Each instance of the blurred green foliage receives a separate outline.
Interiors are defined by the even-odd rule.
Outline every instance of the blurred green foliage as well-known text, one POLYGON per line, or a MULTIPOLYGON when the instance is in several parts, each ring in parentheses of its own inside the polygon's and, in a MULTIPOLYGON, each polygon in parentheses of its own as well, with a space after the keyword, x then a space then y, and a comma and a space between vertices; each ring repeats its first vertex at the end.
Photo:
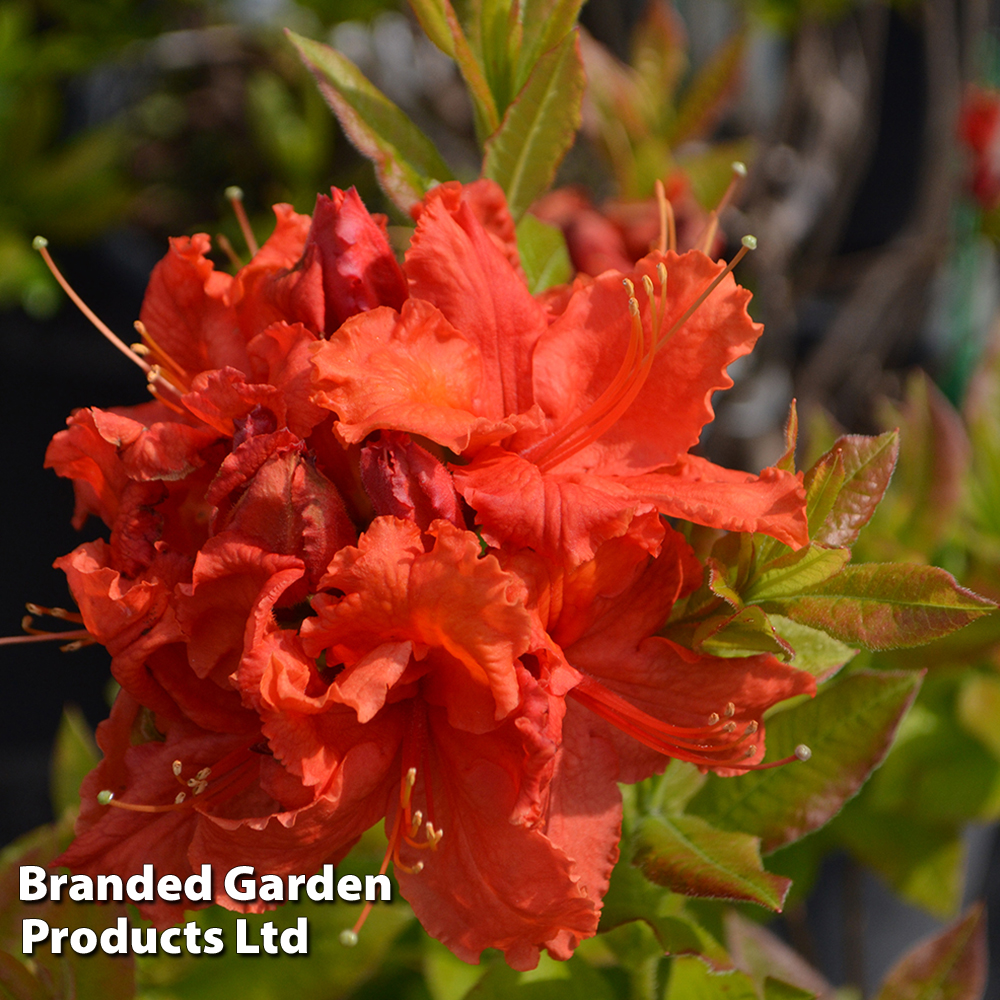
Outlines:
POLYGON ((52 314, 61 294, 29 243, 35 234, 45 234, 56 247, 84 244, 119 226, 138 226, 160 242, 180 229, 223 229, 239 247, 238 227, 228 216, 222 190, 234 182, 244 188, 251 217, 265 233, 272 224, 269 205, 286 200, 309 212, 317 191, 358 182, 368 202, 379 199, 377 190, 350 144, 335 141, 336 125, 282 35, 285 24, 322 33, 348 17, 368 20, 392 4, 390 0, 290 0, 276 9, 273 21, 259 22, 252 5, 201 0, 169 0, 153 4, 132 0, 5 0, 0 3, 0 309, 19 304, 35 317, 52 314))

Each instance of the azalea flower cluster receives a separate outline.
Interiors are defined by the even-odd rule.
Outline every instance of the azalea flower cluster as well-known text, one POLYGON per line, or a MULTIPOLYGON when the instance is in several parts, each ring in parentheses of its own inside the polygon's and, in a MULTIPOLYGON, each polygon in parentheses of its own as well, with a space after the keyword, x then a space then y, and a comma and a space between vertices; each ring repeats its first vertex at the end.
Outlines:
MULTIPOLYGON (((96 515, 111 533, 60 558, 87 634, 107 647, 121 692, 97 736, 105 758, 85 782, 76 840, 59 861, 82 873, 137 872, 145 862, 183 876, 205 863, 282 875, 339 862, 363 832, 383 818, 398 885, 427 930, 468 962, 493 946, 516 968, 532 968, 542 947, 562 959, 595 930, 620 837, 620 783, 644 780, 676 757, 727 776, 757 766, 765 753, 763 712, 779 700, 815 690, 812 677, 767 655, 722 659, 697 654, 658 635, 677 600, 701 584, 704 569, 668 517, 731 530, 764 532, 796 548, 808 541, 801 476, 773 468, 754 476, 723 469, 689 453, 712 414, 711 393, 731 385, 725 367, 751 350, 761 332, 728 269, 699 252, 649 252, 629 272, 609 271, 533 298, 520 268, 513 223, 498 186, 484 181, 436 187, 415 210, 416 229, 401 265, 390 250, 384 219, 370 215, 353 190, 319 197, 312 218, 279 204, 275 233, 235 276, 214 268, 207 235, 177 238, 150 278, 133 357, 146 370, 155 401, 131 408, 78 410, 51 443, 46 463, 76 485, 76 525, 96 515)), ((179 919, 177 907, 158 901, 143 910, 160 927, 179 919)))

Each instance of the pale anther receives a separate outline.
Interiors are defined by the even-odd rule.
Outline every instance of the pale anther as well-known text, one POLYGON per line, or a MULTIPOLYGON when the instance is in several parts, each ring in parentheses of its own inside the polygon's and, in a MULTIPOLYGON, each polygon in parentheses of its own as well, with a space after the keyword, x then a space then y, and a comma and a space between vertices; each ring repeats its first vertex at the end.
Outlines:
POLYGON ((729 721, 722 727, 722 731, 726 733, 731 733, 736 730, 736 726, 735 722, 729 721))
POLYGON ((98 803, 102 805, 109 805, 114 797, 114 793, 110 790, 103 790, 98 793, 97 798, 98 803))
POLYGON ((757 240, 755 236, 747 234, 741 240, 742 245, 749 250, 755 250, 757 247, 757 240))
POLYGON ((732 169, 734 173, 741 177, 747 177, 747 167, 742 161, 734 161, 732 164, 732 169))
POLYGON ((186 793, 180 791, 175 797, 174 804, 178 805, 182 804, 186 798, 186 793))
POLYGON ((752 720, 746 727, 744 735, 751 735, 757 732, 758 728, 758 724, 756 720, 752 720))
POLYGON ((710 725, 714 725, 718 723, 720 719, 718 713, 713 713, 709 716, 708 723, 710 725))
POLYGON ((179 760, 174 760, 172 764, 172 771, 175 776, 180 776, 182 769, 182 762, 179 760))
POLYGON ((197 772, 196 776, 195 776, 198 781, 202 781, 208 777, 211 773, 211 768, 205 767, 197 772))
POLYGON ((227 200, 234 201, 242 201, 244 197, 244 192, 238 185, 231 185, 226 188, 224 193, 227 200))
POLYGON ((339 939, 341 944, 346 947, 353 947, 357 945, 358 941, 358 935, 353 929, 345 929, 340 932, 339 939))
POLYGON ((37 251, 42 249, 48 246, 48 240, 42 236, 35 236, 32 242, 32 248, 37 251))
POLYGON ((800 744, 795 747, 794 755, 801 761, 807 761, 812 757, 812 752, 810 748, 804 744, 800 744))
POLYGON ((735 714, 735 706, 733 702, 728 702, 724 709, 724 713, 725 717, 730 718, 735 714))

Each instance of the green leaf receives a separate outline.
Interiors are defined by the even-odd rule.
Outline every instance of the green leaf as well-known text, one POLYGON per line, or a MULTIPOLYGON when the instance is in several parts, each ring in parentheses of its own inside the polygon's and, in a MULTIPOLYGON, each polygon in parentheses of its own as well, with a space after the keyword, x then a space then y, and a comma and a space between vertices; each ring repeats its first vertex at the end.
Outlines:
POLYGON ((524 84, 541 55, 556 47, 572 31, 583 0, 523 0, 523 34, 515 79, 518 90, 524 84))
POLYGON ((731 969, 732 964, 724 948, 708 931, 683 911, 683 898, 651 883, 637 868, 623 859, 614 867, 609 888, 604 900, 599 931, 604 933, 630 922, 640 920, 650 927, 666 955, 697 955, 717 969, 731 969))
POLYGON ((451 29, 446 11, 450 5, 449 0, 409 0, 410 6, 422 28, 432 42, 436 46, 450 58, 455 59, 455 47, 451 29))
POLYGON ((939 934, 919 944, 905 955, 888 974, 876 1000, 979 1000, 985 990, 987 970, 987 946, 983 904, 975 904, 959 920, 939 934))
POLYGON ((813 543, 831 548, 850 547, 856 541, 861 528, 868 523, 889 484, 899 453, 899 433, 894 431, 876 437, 842 436, 805 476, 810 537, 813 543))
POLYGON ((572 268, 564 236, 559 228, 544 222, 531 214, 525 214, 515 228, 521 264, 525 274, 530 292, 535 296, 553 286, 568 282, 572 276, 572 268))
POLYGON ((800 623, 824 630, 840 640, 876 650, 921 644, 956 630, 997 608, 993 602, 959 586, 950 574, 938 567, 900 564, 863 564, 844 568, 841 572, 818 586, 804 588, 795 593, 785 591, 779 599, 760 599, 765 611, 782 614, 800 623))
POLYGON ((585 81, 576 31, 570 33, 558 47, 544 54, 538 61, 520 92, 507 110, 499 129, 486 144, 482 175, 496 181, 504 189, 512 215, 518 221, 526 210, 550 185, 560 162, 572 144, 581 120, 581 105, 585 81))
POLYGON ((692 638, 693 649, 712 655, 726 657, 751 655, 760 652, 769 652, 785 658, 791 656, 792 650, 777 635, 767 615, 758 607, 750 606, 733 613, 713 616, 704 620, 695 631, 692 638))
POLYGON ((895 731, 920 686, 921 676, 914 672, 859 671, 833 683, 813 699, 771 716, 766 723, 767 762, 792 755, 797 745, 804 742, 812 752, 811 759, 726 779, 713 774, 689 804, 689 810, 723 829, 740 830, 760 836, 765 853, 792 842, 827 823, 858 790, 874 768, 883 760, 891 745, 895 731))
POLYGON ((770 562, 741 594, 744 603, 762 603, 781 599, 788 595, 794 595, 824 582, 839 573, 850 560, 851 554, 848 549, 822 548, 812 544, 799 550, 780 557, 770 562))
POLYGON ((695 958, 678 958, 672 964, 665 1000, 759 1000, 758 995, 750 978, 740 971, 716 973, 708 969, 702 962, 695 958))
POLYGON ((287 31, 288 36, 317 80, 320 91, 336 114, 345 133, 359 151, 373 161, 380 185, 393 202, 405 213, 435 184, 451 179, 452 174, 429 139, 412 123, 405 113, 369 82, 350 60, 330 47, 287 31))
POLYGON ((500 111, 484 70, 483 64, 473 50, 450 0, 410 0, 410 5, 422 27, 434 44, 455 61, 468 87, 473 106, 477 135, 482 143, 497 130, 500 120, 500 111))
POLYGON ((649 880, 682 895, 752 902, 779 912, 790 884, 788 879, 770 874, 763 869, 759 851, 759 839, 744 833, 719 830, 697 816, 678 815, 667 817, 648 817, 640 821, 634 833, 635 852, 633 861, 649 880))
POLYGON ((515 91, 515 67, 523 33, 520 4, 511 0, 477 0, 473 12, 473 27, 478 30, 478 37, 474 42, 498 115, 502 115, 510 103, 515 91))
POLYGON ((51 794, 54 813, 58 816, 66 810, 79 805, 79 792, 83 779, 99 762, 100 754, 83 714, 76 706, 65 706, 56 739, 51 764, 51 794))
POLYGON ((777 636, 794 650, 794 656, 790 663, 798 669, 806 670, 821 681, 828 679, 857 654, 857 650, 819 630, 806 626, 780 615, 770 615, 769 619, 777 636))
POLYGON ((790 406, 789 413, 784 430, 785 451, 779 460, 775 463, 775 467, 794 474, 796 470, 795 459, 798 435, 798 416, 796 400, 792 399, 790 406))

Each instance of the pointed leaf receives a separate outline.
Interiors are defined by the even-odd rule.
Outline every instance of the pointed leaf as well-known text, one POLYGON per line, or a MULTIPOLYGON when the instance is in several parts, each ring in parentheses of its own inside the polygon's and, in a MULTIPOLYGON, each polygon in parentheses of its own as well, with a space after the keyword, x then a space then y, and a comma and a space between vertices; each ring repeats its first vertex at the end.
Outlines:
POLYGON ((805 476, 810 535, 814 544, 832 548, 849 547, 856 541, 860 530, 870 519, 887 488, 898 458, 899 446, 899 432, 890 432, 877 437, 847 436, 839 438, 831 451, 824 455, 805 476))
POLYGON ((573 28, 584 0, 527 0, 525 12, 523 34, 515 81, 518 89, 524 84, 541 55, 558 45, 573 28))
POLYGON ((770 562, 749 586, 740 594, 745 603, 762 603, 782 598, 786 595, 800 593, 805 589, 812 588, 838 574, 850 560, 851 552, 847 549, 830 549, 812 545, 780 557, 770 562))
POLYGON ((921 675, 914 672, 858 671, 821 691, 814 699, 773 715, 767 720, 767 762, 791 756, 801 742, 812 750, 811 759, 726 779, 711 774, 704 787, 693 797, 688 808, 722 829, 741 830, 761 837, 765 853, 792 842, 827 823, 856 792, 889 750, 897 727, 920 687, 921 675))
POLYGON ((824 583, 793 593, 787 591, 778 599, 758 599, 765 611, 778 613, 815 628, 823 629, 840 640, 875 650, 918 645, 947 634, 996 609, 994 602, 959 586, 950 574, 938 567, 900 564, 863 564, 847 567, 824 583))
POLYGON ((679 815, 667 817, 647 817, 638 824, 634 839, 636 847, 633 861, 649 880, 682 895, 753 902, 779 912, 791 881, 764 871, 760 857, 758 838, 744 833, 721 831, 697 816, 679 815))
POLYGON ((373 161, 380 185, 393 202, 405 213, 433 186, 451 178, 451 173, 432 143, 410 120, 403 111, 371 84, 351 61, 332 48, 288 31, 288 36, 317 80, 319 89, 335 113, 345 133, 359 151, 373 161))
POLYGON ((462 28, 457 15, 449 0, 440 0, 441 4, 452 39, 453 47, 452 55, 468 87, 475 114, 477 135, 482 145, 497 130, 501 117, 492 91, 486 78, 482 64, 474 52, 462 28))
POLYGON ((904 956, 888 974, 876 1000, 979 1000, 985 990, 987 969, 987 947, 985 922, 982 904, 975 904, 962 918, 938 935, 922 942, 904 956))
POLYGON ((778 637, 794 650, 794 656, 790 663, 798 669, 808 671, 820 681, 827 680, 857 654, 858 650, 843 643, 820 630, 811 628, 780 615, 769 615, 769 620, 778 637))
POLYGON ((517 225, 516 230, 520 261, 525 274, 530 292, 535 296, 555 285, 567 283, 572 278, 572 268, 564 236, 559 228, 548 224, 530 214, 526 214, 517 225))
POLYGON ((431 41, 436 46, 450 58, 455 59, 455 47, 451 29, 446 11, 449 4, 448 0, 409 0, 410 6, 420 25, 431 41))
POLYGON ((483 175, 498 182, 506 193, 511 213, 516 220, 550 185, 560 162, 572 144, 581 120, 581 105, 585 81, 576 31, 570 33, 558 47, 544 54, 538 61, 524 86, 506 112, 499 129, 486 144, 483 175))
POLYGON ((604 933, 629 922, 640 920, 649 925, 666 955, 697 955, 718 970, 731 968, 732 964, 724 948, 707 930, 684 912, 682 898, 653 884, 636 868, 623 859, 613 870, 610 886, 604 900, 599 931, 604 933))
POLYGON ((796 400, 793 398, 790 405, 789 413, 784 430, 785 451, 780 459, 775 463, 775 467, 792 473, 796 471, 795 461, 798 433, 798 417, 796 400))
POLYGON ((777 634, 767 615, 757 606, 748 606, 734 613, 713 616, 703 621, 693 633, 693 648, 711 655, 720 656, 743 656, 761 652, 769 652, 784 658, 791 656, 793 651, 777 634))

